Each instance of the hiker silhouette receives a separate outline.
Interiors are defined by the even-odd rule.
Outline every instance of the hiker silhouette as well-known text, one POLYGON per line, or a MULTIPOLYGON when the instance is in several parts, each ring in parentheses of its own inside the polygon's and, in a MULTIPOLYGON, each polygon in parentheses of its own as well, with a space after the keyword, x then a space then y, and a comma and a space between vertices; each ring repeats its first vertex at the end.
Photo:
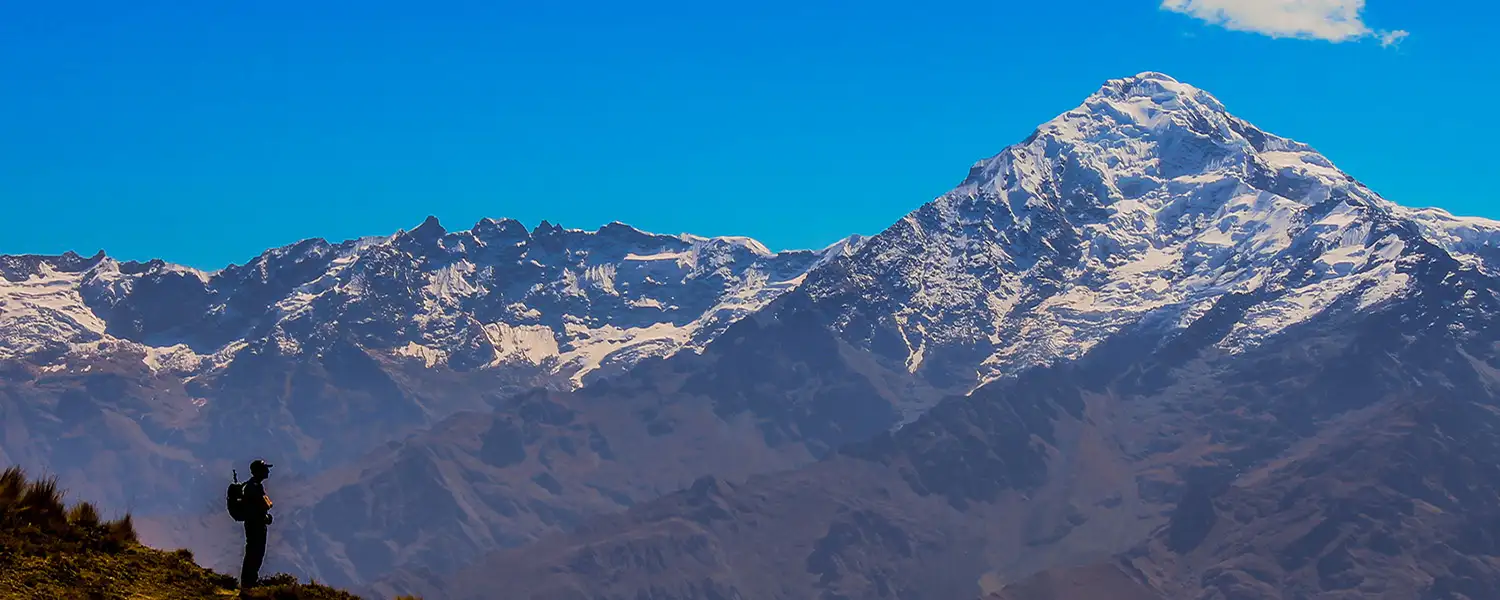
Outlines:
POLYGON ((233 486, 240 486, 237 490, 231 486, 231 513, 236 519, 243 521, 246 540, 240 583, 242 590, 254 587, 259 580, 259 572, 264 559, 267 540, 267 528, 274 520, 269 511, 273 504, 262 484, 270 475, 271 464, 258 459, 250 463, 251 478, 242 484, 236 482, 233 486))

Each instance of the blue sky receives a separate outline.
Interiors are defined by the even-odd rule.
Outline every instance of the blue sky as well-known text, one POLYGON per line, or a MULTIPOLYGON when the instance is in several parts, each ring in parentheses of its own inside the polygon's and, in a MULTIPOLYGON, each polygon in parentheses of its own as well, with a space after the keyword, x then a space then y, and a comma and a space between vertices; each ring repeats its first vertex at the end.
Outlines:
POLYGON ((0 7, 0 218, 7 226, 0 253, 106 252, 126 260, 156 257, 209 269, 246 261, 263 249, 310 237, 335 239, 391 233, 435 214, 451 229, 466 228, 484 216, 591 228, 616 219, 656 232, 754 236, 776 249, 823 246, 849 233, 874 233, 960 181, 970 164, 1024 138, 1036 125, 1077 105, 1105 80, 1154 69, 1208 90, 1237 114, 1273 132, 1310 143, 1381 194, 1407 205, 1444 207, 1456 213, 1500 217, 1500 195, 1492 182, 1500 56, 1489 30, 1500 12, 1491 2, 1390 0, 849 1, 767 0, 751 3, 664 1, 484 2, 53 0, 0 7))

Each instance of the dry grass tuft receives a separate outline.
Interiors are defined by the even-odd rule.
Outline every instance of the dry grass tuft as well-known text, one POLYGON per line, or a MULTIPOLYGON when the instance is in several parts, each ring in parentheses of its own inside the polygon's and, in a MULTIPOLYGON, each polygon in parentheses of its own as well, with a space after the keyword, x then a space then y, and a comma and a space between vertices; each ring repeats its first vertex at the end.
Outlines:
POLYGON ((100 523, 100 519, 99 514, 95 506, 89 502, 80 502, 72 507, 68 513, 67 519, 73 526, 88 528, 98 527, 100 523))
POLYGON ((106 543, 115 548, 121 548, 138 543, 138 538, 131 515, 127 514, 120 519, 105 524, 106 532, 105 537, 106 543))
POLYGON ((24 523, 38 529, 47 534, 58 535, 68 533, 71 529, 67 517, 67 512, 62 501, 62 493, 58 488, 55 476, 30 482, 10 510, 24 523))
POLYGON ((242 591, 242 598, 249 600, 360 600, 360 598, 346 592, 315 584, 302 584, 293 575, 278 573, 261 579, 257 587, 242 591))
POLYGON ((9 508, 17 502, 25 489, 27 481, 23 470, 17 467, 11 467, 0 473, 0 515, 8 514, 9 508))
POLYGON ((29 479, 22 469, 12 467, 0 472, 0 545, 12 551, 27 552, 39 547, 53 547, 62 551, 95 550, 118 552, 135 542, 135 532, 129 516, 111 523, 102 522, 97 507, 90 502, 81 502, 69 508, 63 501, 64 493, 59 489, 56 478, 29 479))

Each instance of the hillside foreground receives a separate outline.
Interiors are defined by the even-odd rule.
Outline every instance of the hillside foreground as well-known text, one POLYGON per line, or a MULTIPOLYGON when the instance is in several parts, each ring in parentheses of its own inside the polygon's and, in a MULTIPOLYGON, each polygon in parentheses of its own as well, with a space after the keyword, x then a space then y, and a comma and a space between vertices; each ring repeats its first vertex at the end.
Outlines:
POLYGON ((291 576, 278 574, 262 580, 262 586, 240 593, 236 578, 198 566, 188 550, 164 551, 139 544, 130 515, 105 521, 89 501, 67 506, 54 478, 30 479, 21 469, 12 467, 0 473, 0 599, 68 599, 195 600, 209 598, 242 598, 262 600, 360 600, 356 595, 313 583, 304 585, 291 576))

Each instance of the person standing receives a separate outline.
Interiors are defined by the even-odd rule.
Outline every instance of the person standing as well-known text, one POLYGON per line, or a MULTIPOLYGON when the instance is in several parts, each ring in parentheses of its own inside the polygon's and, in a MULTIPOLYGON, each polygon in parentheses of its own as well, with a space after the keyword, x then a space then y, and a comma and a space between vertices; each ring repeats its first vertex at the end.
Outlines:
POLYGON ((259 580, 259 572, 263 562, 266 548, 268 526, 274 521, 270 511, 273 504, 262 483, 269 477, 272 465, 262 460, 257 459, 250 463, 251 478, 245 483, 242 494, 243 508, 245 512, 244 527, 246 541, 240 581, 241 589, 253 588, 259 580))

